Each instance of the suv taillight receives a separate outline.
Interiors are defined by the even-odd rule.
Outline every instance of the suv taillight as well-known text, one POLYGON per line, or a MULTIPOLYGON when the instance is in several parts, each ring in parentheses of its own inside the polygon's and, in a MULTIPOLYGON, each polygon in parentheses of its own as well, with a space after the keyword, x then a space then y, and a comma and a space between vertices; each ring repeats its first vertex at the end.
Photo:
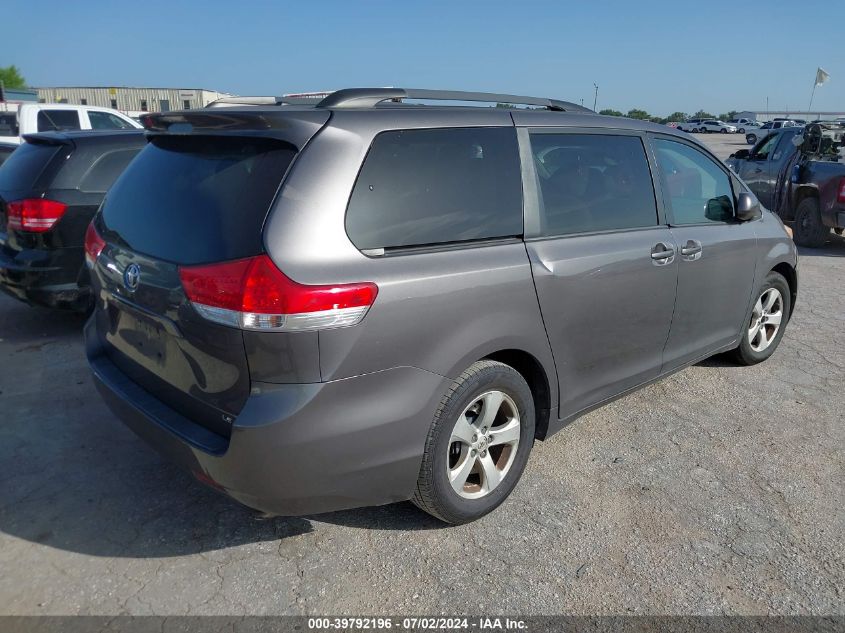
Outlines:
POLYGON ((845 178, 842 178, 839 183, 837 199, 838 203, 845 204, 845 178))
POLYGON ((85 260, 89 268, 92 268, 98 257, 107 244, 96 230, 92 222, 88 226, 86 231, 84 240, 85 260))
POLYGON ((7 229, 38 233, 48 232, 58 222, 67 210, 67 204, 47 199, 36 198, 13 201, 7 203, 7 229))
POLYGON ((187 296, 196 310, 205 318, 221 324, 252 330, 300 331, 355 325, 361 321, 376 298, 378 287, 373 282, 331 285, 304 285, 291 280, 281 272, 266 254, 257 257, 216 264, 184 267, 178 268, 181 282, 187 296))

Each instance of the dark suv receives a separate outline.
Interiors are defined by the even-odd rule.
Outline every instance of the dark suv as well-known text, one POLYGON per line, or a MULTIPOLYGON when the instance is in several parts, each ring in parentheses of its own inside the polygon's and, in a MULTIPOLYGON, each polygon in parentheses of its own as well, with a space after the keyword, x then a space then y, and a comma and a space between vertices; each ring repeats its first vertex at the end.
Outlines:
POLYGON ((24 301, 48 306, 84 310, 90 305, 86 274, 79 278, 84 269, 84 239, 87 227, 111 184, 146 143, 142 129, 133 131, 45 133, 26 136, 23 144, 14 151, 0 169, 0 289, 24 301))
POLYGON ((796 251, 784 228, 708 150, 687 135, 642 121, 600 116, 571 103, 518 96, 392 89, 352 89, 333 93, 315 106, 289 105, 282 101, 147 116, 150 143, 115 184, 94 221, 88 248, 96 306, 85 332, 88 358, 100 390, 113 411, 148 442, 210 485, 250 506, 278 514, 302 514, 409 499, 449 523, 469 522, 497 507, 517 484, 535 439, 546 439, 582 413, 716 353, 728 351, 743 365, 765 360, 780 342, 797 295, 796 251), (501 102, 538 108, 524 109, 409 104, 410 99, 501 102))

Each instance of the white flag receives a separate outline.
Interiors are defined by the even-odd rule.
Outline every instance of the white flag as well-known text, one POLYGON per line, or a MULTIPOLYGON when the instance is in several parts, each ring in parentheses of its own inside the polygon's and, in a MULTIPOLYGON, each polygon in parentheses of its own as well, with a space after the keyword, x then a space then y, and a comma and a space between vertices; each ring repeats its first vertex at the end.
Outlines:
POLYGON ((820 67, 818 67, 816 77, 815 86, 822 86, 825 82, 829 80, 829 74, 824 70, 820 67))

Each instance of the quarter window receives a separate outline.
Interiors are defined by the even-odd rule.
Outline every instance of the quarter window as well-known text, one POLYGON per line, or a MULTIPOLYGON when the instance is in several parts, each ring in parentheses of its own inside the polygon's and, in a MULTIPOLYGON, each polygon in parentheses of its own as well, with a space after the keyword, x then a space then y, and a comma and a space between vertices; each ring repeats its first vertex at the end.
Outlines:
POLYGON ((531 134, 531 143, 541 197, 541 227, 543 235, 559 235, 654 226, 658 223, 655 198, 651 175, 642 141, 639 137, 591 134, 531 134))
POLYGON ((654 142, 658 165, 663 182, 663 187, 672 211, 673 224, 680 225, 730 221, 734 217, 733 194, 728 174, 702 152, 686 144, 657 138, 654 142))
POLYGON ((80 182, 79 189, 85 192, 106 192, 135 156, 142 148, 138 148, 119 150, 109 152, 100 157, 91 167, 80 182))
POLYGON ((351 196, 346 215, 346 228, 351 241, 361 250, 407 247, 522 235, 523 230, 521 176, 515 130, 511 128, 454 128, 450 129, 407 130, 383 132, 376 137, 362 167, 351 196))

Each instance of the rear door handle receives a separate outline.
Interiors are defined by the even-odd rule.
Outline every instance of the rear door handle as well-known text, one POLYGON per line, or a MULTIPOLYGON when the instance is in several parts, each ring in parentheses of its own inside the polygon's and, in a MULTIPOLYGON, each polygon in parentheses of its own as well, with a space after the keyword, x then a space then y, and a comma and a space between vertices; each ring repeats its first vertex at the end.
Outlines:
POLYGON ((675 251, 673 247, 661 242, 657 244, 652 248, 651 255, 654 264, 660 266, 671 263, 674 259, 675 251))
POLYGON ((687 242, 680 250, 682 257, 687 261, 694 261, 700 258, 702 254, 702 244, 696 240, 688 240, 687 242))
POLYGON ((756 168, 753 173, 758 174, 756 173, 761 173, 763 170, 760 168, 756 168))

